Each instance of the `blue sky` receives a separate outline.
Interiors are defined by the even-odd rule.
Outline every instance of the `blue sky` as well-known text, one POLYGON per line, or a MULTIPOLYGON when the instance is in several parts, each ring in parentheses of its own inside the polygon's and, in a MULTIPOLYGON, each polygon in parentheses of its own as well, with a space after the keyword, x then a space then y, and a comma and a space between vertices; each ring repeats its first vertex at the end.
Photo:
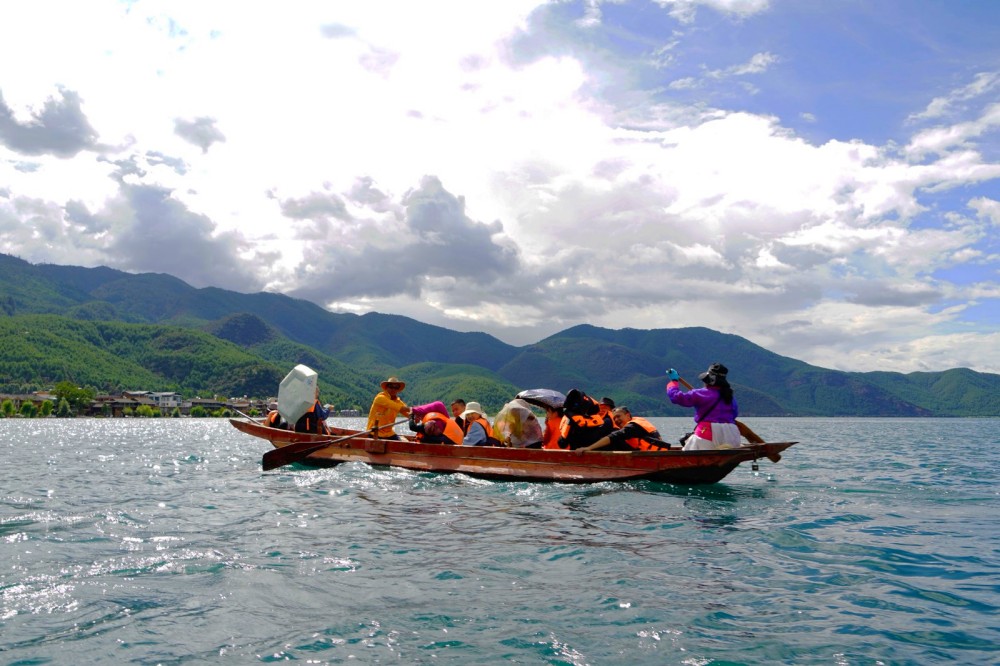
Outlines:
POLYGON ((391 2, 203 3, 179 1, 17 2, 0 3, 0 251, 32 261, 169 273, 197 287, 279 291, 343 312, 388 311, 457 330, 482 330, 514 344, 528 344, 577 323, 644 329, 702 325, 741 336, 784 355, 836 369, 917 371, 965 367, 1000 373, 1000 38, 1000 3, 988 1, 661 0, 657 2, 391 2))

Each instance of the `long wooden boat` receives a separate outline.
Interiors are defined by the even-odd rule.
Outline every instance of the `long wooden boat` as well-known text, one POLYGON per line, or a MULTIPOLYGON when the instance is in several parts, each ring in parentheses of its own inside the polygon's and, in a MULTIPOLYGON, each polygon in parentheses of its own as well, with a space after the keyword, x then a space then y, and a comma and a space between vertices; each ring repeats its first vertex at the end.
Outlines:
POLYGON ((373 465, 443 473, 462 473, 481 478, 581 483, 643 479, 679 484, 707 484, 719 482, 742 463, 767 458, 775 462, 781 459, 780 453, 797 442, 762 443, 731 449, 708 451, 672 451, 592 452, 434 444, 405 440, 372 439, 355 430, 332 427, 330 435, 300 433, 268 427, 256 422, 230 419, 230 423, 241 432, 269 441, 276 448, 311 441, 321 446, 298 462, 307 466, 330 467, 346 462, 361 462, 373 465), (350 435, 359 436, 322 446, 326 442, 350 435))

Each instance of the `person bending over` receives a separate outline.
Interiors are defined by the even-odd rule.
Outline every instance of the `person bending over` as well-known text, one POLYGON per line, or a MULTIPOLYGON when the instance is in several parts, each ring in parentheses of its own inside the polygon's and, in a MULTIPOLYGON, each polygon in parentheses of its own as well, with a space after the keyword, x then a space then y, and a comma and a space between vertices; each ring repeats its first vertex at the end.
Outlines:
POLYGON ((613 423, 618 428, 592 445, 579 449, 585 451, 603 449, 611 451, 628 451, 637 450, 658 451, 669 450, 669 444, 663 441, 658 431, 652 423, 641 417, 633 417, 626 406, 616 408, 611 412, 613 423))

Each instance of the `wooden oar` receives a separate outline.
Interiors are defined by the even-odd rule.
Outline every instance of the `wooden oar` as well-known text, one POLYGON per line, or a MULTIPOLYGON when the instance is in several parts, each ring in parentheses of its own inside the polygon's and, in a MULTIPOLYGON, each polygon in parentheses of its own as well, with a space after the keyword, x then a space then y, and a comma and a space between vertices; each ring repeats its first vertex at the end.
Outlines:
POLYGON ((259 419, 256 419, 248 415, 237 409, 230 407, 231 410, 237 414, 253 422, 255 422, 259 419))
POLYGON ((740 432, 740 434, 753 444, 760 444, 765 443, 765 440, 755 433, 749 426, 738 420, 735 421, 735 422, 740 432))
MULTIPOLYGON (((267 471, 303 460, 313 452, 331 445, 369 434, 389 426, 384 425, 332 440, 310 441, 293 444, 274 449, 265 453, 262 458, 262 465, 263 471, 267 471)), ((406 419, 390 424, 393 426, 405 423, 406 419)))

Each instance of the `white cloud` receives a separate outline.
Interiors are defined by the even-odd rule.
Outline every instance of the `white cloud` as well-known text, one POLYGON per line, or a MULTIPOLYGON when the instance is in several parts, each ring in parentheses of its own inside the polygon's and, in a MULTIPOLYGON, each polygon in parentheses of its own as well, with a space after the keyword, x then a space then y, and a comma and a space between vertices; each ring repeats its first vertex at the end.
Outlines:
POLYGON ((951 91, 948 95, 934 98, 923 112, 912 114, 908 119, 917 120, 939 118, 951 113, 963 103, 977 98, 1000 88, 1000 72, 981 72, 976 74, 972 82, 955 90, 951 91))
POLYGON ((963 122, 952 125, 933 128, 919 133, 914 136, 906 148, 907 154, 913 159, 920 159, 929 154, 936 154, 941 155, 953 148, 964 148, 968 140, 978 137, 988 132, 994 131, 1000 124, 1000 103, 989 106, 975 121, 963 122))
MULTIPOLYGON (((978 193, 1000 177, 987 149, 1000 121, 998 105, 982 104, 996 83, 987 73, 931 105, 940 111, 983 105, 970 116, 915 133, 903 149, 845 137, 816 142, 796 133, 776 114, 677 100, 707 82, 722 88, 751 75, 757 83, 796 63, 776 48, 756 44, 701 79, 659 80, 655 93, 609 75, 627 70, 608 47, 587 51, 553 39, 552 9, 532 16, 539 3, 294 3, 276 20, 273 6, 138 1, 129 5, 68 3, 68 19, 90 29, 71 29, 28 2, 16 28, 0 19, 0 92, 10 112, 0 132, 0 250, 38 261, 169 272, 198 285, 278 289, 345 311, 381 310, 465 330, 484 329, 521 344, 583 321, 606 326, 663 327, 702 325, 742 335, 785 354, 831 367, 916 369, 932 362, 959 366, 965 352, 947 344, 992 339, 990 331, 964 330, 967 304, 997 299, 997 248, 989 240, 1000 220, 996 198, 978 193), (980 270, 960 285, 937 275, 955 266, 980 270), (905 350, 918 348, 928 355, 906 364, 905 350), (12 65, 26 53, 36 54, 29 67, 12 65), (51 58, 56 45, 73 58, 51 58), (511 52, 530 40, 529 53, 511 52)), ((764 19, 769 2, 662 2, 692 30, 703 15, 764 19)), ((638 42, 636 61, 665 63, 690 43, 677 33, 638 42)), ((580 9, 584 33, 598 31, 610 10, 596 1, 580 9)), ((985 353, 975 368, 998 367, 998 360, 985 353)), ((825 125, 813 115, 800 114, 812 127, 825 125)))
MULTIPOLYGON (((668 88, 674 90, 691 90, 701 88, 709 81, 716 85, 734 78, 763 74, 773 65, 780 62, 780 58, 771 53, 764 52, 753 55, 749 61, 720 69, 706 69, 701 77, 684 77, 668 82, 668 88)), ((739 85, 751 95, 757 94, 759 89, 745 81, 741 81, 739 85)), ((656 65, 661 68, 665 64, 658 60, 656 65)))
POLYGON ((656 0, 657 4, 668 8, 671 15, 684 23, 691 23, 695 18, 696 12, 699 6, 710 8, 722 14, 743 18, 765 11, 770 5, 770 0, 656 0))
POLYGON ((774 64, 780 61, 778 57, 770 53, 765 52, 754 54, 748 62, 739 65, 735 65, 723 70, 716 70, 709 74, 715 78, 727 78, 733 76, 744 76, 752 74, 760 74, 765 72, 774 64))
POLYGON ((988 220, 994 226, 1000 226, 1000 201, 983 197, 979 197, 969 202, 969 207, 973 209, 979 216, 988 220))

